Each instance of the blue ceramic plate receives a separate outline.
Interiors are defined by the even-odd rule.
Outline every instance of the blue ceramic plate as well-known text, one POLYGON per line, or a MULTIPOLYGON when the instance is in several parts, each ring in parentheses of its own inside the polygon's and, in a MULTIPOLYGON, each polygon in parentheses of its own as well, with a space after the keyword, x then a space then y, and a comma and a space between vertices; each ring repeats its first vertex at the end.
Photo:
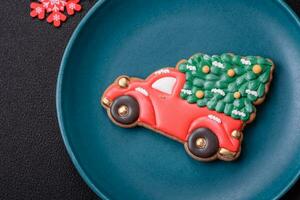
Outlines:
POLYGON ((300 167, 300 67, 300 34, 299 23, 295 16, 282 2, 270 1, 228 1, 171 0, 133 0, 129 1, 119 0, 109 0, 98 2, 84 19, 75 32, 66 50, 59 74, 57 92, 57 105, 58 117, 63 138, 71 158, 82 177, 99 196, 105 199, 190 199, 271 199, 280 197, 298 178, 300 167), (224 52, 232 52, 243 55, 259 55, 272 58, 276 65, 274 80, 269 94, 264 104, 259 107, 255 122, 246 127, 242 155, 236 162, 226 162, 218 161, 210 163, 199 162, 192 159, 185 153, 183 145, 144 128, 124 129, 112 124, 105 111, 99 104, 100 97, 105 89, 118 75, 125 74, 132 76, 145 77, 155 70, 167 66, 174 66, 181 58, 187 58, 197 52, 204 52, 210 54, 220 54, 224 52))

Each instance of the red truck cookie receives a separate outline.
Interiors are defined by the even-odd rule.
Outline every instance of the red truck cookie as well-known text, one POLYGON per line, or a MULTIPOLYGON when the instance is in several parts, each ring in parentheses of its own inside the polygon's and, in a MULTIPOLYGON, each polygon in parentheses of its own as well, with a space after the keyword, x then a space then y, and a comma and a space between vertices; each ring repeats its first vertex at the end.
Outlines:
POLYGON ((102 96, 101 102, 113 122, 123 127, 132 127, 140 125, 153 130, 178 141, 184 144, 185 148, 189 155, 198 160, 209 161, 217 158, 228 161, 234 160, 239 156, 241 149, 241 144, 243 137, 242 131, 246 123, 252 121, 255 117, 256 110, 254 105, 261 103, 264 99, 269 88, 269 84, 272 78, 272 73, 274 66, 271 60, 258 57, 241 57, 230 54, 224 54, 220 56, 210 56, 203 54, 198 54, 193 56, 188 60, 183 60, 179 62, 175 68, 164 68, 154 72, 144 80, 137 78, 131 78, 127 76, 119 76, 114 83, 109 86, 102 96))

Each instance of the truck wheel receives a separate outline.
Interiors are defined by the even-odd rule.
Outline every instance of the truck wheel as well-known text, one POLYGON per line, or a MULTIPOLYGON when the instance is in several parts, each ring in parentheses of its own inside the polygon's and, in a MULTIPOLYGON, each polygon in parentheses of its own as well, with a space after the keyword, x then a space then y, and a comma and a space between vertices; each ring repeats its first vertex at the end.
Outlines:
POLYGON ((198 128, 191 133, 186 144, 186 150, 194 156, 200 159, 206 160, 216 155, 218 151, 219 147, 219 142, 217 137, 210 129, 204 128, 198 128))
POLYGON ((138 120, 139 116, 139 105, 137 101, 134 97, 129 96, 125 95, 127 96, 121 96, 115 99, 111 106, 110 111, 110 113, 112 117, 116 122, 129 126, 133 124, 138 120))

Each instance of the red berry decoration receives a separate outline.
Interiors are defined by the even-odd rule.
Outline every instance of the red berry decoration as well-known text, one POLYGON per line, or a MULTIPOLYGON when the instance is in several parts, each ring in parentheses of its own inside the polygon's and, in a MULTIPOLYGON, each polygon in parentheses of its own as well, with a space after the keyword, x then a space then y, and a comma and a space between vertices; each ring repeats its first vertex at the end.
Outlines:
POLYGON ((65 13, 65 9, 68 15, 73 15, 76 13, 74 12, 79 12, 82 8, 80 4, 79 5, 80 0, 39 0, 36 2, 32 2, 30 6, 31 7, 31 11, 30 13, 31 17, 35 18, 36 17, 41 20, 45 19, 46 15, 46 13, 49 13, 47 17, 47 21, 48 23, 52 23, 55 27, 60 27, 62 22, 66 21, 67 17, 65 13))

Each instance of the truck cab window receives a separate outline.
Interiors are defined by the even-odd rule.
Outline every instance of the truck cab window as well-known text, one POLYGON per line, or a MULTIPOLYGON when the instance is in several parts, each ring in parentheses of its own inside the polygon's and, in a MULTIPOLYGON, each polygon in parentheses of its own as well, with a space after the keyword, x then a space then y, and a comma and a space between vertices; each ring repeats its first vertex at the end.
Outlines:
POLYGON ((161 78, 157 80, 152 84, 152 88, 153 88, 159 91, 170 95, 170 93, 171 95, 176 82, 176 78, 172 77, 164 77, 162 78, 161 78))

